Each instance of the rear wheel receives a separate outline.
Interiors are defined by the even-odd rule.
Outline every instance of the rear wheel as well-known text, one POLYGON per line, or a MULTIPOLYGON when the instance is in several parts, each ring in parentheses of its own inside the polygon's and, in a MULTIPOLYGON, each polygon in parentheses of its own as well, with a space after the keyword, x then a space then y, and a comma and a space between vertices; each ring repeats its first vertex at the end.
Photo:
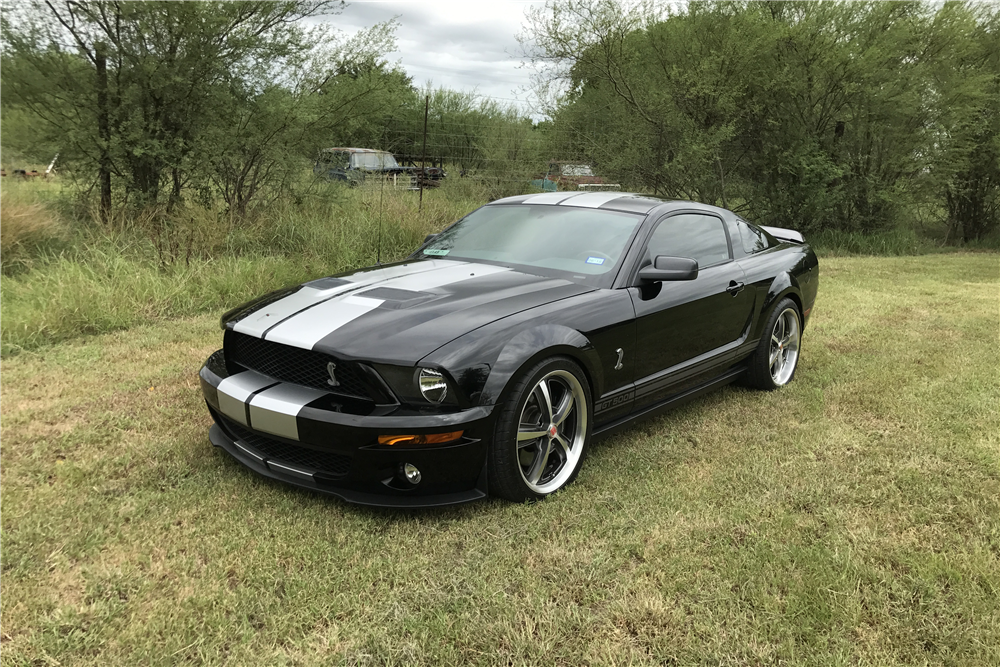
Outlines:
POLYGON ((781 300, 773 310, 748 369, 748 383, 752 386, 765 390, 773 390, 785 385, 793 379, 797 364, 801 339, 801 318, 797 307, 792 300, 787 298, 781 300))
POLYGON ((591 427, 590 418, 591 394, 583 372, 575 362, 567 358, 555 357, 540 362, 521 376, 501 407, 501 412, 490 448, 489 473, 490 490, 494 494, 517 502, 544 497, 561 489, 575 478, 581 466, 591 427))

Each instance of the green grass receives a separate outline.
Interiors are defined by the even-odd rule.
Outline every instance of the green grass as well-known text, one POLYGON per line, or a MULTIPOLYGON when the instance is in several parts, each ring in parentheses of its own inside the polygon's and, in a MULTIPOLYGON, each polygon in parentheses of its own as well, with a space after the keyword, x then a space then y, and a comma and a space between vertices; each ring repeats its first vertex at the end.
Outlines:
MULTIPOLYGON (((919 231, 915 228, 899 228, 867 233, 826 230, 807 235, 807 239, 821 256, 900 256, 929 254, 956 251, 956 245, 946 245, 947 231, 944 227, 940 229, 919 231)), ((963 249, 969 251, 982 251, 995 252, 1000 249, 1000 234, 996 233, 982 240, 964 244, 963 249)))
MULTIPOLYGON (((32 255, 16 245, 5 258, 4 275, 0 276, 3 317, 0 326, 0 353, 6 356, 80 336, 124 329, 154 320, 206 313, 216 314, 267 291, 376 262, 381 240, 381 261, 400 260, 419 246, 426 234, 443 228, 480 204, 444 188, 425 192, 421 211, 417 192, 331 187, 296 206, 289 204, 277 206, 252 222, 238 223, 199 208, 178 216, 170 227, 157 233, 133 220, 121 222, 114 229, 79 229, 73 243, 40 243, 42 249, 32 255)), ((31 205, 32 216, 13 217, 14 202, 26 200, 25 190, 36 184, 5 185, 4 236, 12 236, 15 223, 30 230, 52 227, 58 212, 40 203, 31 205)))
MULTIPOLYGON (((0 356, 5 357, 79 337, 125 329, 153 321, 218 312, 274 289, 373 263, 380 252, 383 261, 400 260, 416 248, 427 234, 438 231, 487 201, 489 189, 475 179, 453 178, 425 192, 422 208, 417 193, 369 185, 354 189, 315 180, 305 175, 294 202, 290 196, 247 221, 233 220, 222 211, 189 204, 166 218, 127 217, 124 212, 102 227, 76 191, 55 179, 26 181, 7 178, 0 186, 0 211, 2 215, 0 295, 4 311, 0 323, 0 356)), ((915 255, 955 250, 911 228, 866 234, 825 231, 808 237, 821 256, 915 255)), ((994 236, 967 250, 1000 250, 1000 236, 994 236)))
POLYGON ((2 361, 2 665, 377 665, 507 664, 864 665, 1000 665, 1000 256, 956 253, 912 258, 837 258, 822 261, 820 298, 805 334, 799 376, 786 389, 766 394, 730 387, 594 447, 576 484, 540 504, 514 505, 492 500, 457 508, 409 512, 368 510, 261 479, 211 448, 196 375, 200 363, 221 342, 214 314, 173 320, 39 348, 2 361))

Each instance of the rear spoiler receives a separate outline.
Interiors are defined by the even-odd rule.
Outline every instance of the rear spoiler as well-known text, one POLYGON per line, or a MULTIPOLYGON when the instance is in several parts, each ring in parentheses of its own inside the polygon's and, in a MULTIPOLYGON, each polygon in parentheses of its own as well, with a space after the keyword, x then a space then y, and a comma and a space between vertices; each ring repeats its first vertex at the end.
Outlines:
POLYGON ((794 230, 774 227, 761 226, 761 229, 778 239, 784 241, 788 241, 801 244, 801 243, 805 243, 804 237, 801 233, 794 230))

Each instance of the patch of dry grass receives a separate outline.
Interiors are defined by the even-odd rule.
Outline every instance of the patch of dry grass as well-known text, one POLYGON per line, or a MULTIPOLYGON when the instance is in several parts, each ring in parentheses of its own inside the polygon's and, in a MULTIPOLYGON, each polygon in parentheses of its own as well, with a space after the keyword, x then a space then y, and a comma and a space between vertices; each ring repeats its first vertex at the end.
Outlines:
POLYGON ((196 369, 221 340, 213 316, 174 320, 41 348, 4 360, 0 399, 2 478, 2 664, 146 665, 207 664, 273 665, 606 664, 988 665, 1000 663, 1000 261, 996 255, 937 255, 919 258, 824 260, 819 300, 806 334, 796 382, 773 394, 730 387, 594 447, 576 484, 540 504, 516 505, 495 501, 433 511, 395 512, 359 508, 258 478, 210 447, 196 369))
POLYGON ((64 241, 70 236, 68 224, 55 209, 40 196, 51 192, 56 185, 42 182, 17 180, 12 176, 4 179, 3 186, 0 190, 0 256, 7 271, 12 264, 27 264, 40 248, 64 241))

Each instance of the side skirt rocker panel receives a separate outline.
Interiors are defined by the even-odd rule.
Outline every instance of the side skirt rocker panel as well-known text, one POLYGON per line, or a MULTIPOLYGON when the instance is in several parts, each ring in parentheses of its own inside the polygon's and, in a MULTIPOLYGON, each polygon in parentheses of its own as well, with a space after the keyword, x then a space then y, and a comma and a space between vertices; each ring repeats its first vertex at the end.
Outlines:
POLYGON ((730 369, 723 374, 702 384, 668 398, 658 403, 645 407, 622 418, 596 428, 592 433, 592 440, 597 441, 609 437, 631 426, 639 421, 657 416, 734 381, 746 371, 745 367, 739 366, 730 369))

